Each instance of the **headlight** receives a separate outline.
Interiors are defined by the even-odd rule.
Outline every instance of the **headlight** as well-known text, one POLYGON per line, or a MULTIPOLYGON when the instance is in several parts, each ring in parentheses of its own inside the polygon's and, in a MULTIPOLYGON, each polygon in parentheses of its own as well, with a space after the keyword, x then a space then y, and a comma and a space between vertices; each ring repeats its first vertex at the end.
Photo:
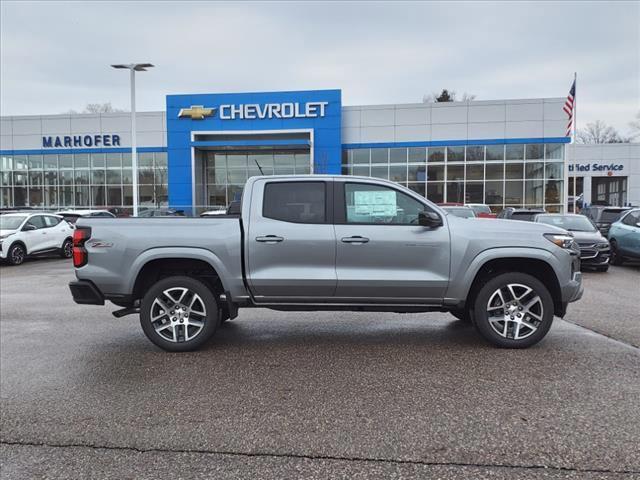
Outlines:
POLYGON ((11 233, 10 233, 3 235, 0 236, 0 240, 3 240, 10 236, 15 234, 15 232, 11 233))
POLYGON ((598 243, 596 246, 596 248, 601 249, 608 249, 610 247, 609 243, 598 243))
POLYGON ((575 239, 571 236, 563 234, 544 234, 544 237, 559 247, 565 249, 571 249, 575 239))

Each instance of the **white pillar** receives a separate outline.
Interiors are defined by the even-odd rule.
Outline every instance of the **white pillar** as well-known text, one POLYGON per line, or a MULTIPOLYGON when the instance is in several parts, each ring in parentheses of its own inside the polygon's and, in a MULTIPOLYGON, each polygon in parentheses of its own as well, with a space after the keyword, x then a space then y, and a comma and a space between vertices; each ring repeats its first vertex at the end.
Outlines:
POLYGON ((131 143, 132 173, 133 209, 133 215, 138 217, 138 201, 139 197, 138 192, 138 167, 137 156, 136 133, 136 118, 135 95, 135 72, 134 68, 130 68, 130 75, 131 99, 131 143))

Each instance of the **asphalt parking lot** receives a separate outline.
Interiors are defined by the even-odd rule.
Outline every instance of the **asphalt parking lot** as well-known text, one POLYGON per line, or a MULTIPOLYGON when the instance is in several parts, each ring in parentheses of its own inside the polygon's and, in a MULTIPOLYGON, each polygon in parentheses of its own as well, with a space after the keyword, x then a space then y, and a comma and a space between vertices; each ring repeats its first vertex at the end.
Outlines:
POLYGON ((167 354, 146 340, 134 315, 115 320, 109 313, 116 308, 74 305, 65 285, 74 273, 66 260, 42 259, 17 267, 0 267, 1 427, 0 470, 2 478, 195 478, 407 478, 640 478, 640 316, 637 302, 640 280, 640 267, 612 267, 608 274, 585 273, 585 298, 571 306, 566 321, 557 319, 545 341, 525 351, 498 350, 487 345, 471 329, 447 314, 325 313, 286 313, 249 309, 223 327, 204 350, 187 354, 167 354))

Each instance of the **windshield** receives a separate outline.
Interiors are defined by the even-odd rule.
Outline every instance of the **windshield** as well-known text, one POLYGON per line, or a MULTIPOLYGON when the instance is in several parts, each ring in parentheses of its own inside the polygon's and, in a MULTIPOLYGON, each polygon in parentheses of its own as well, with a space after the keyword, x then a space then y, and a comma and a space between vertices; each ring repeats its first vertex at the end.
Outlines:
POLYGON ((14 230, 18 228, 27 217, 28 216, 0 216, 0 229, 5 230, 14 230))
POLYGON ((483 213, 487 214, 491 214, 492 213, 490 208, 486 205, 475 205, 471 206, 471 208, 476 214, 483 213))
POLYGON ((594 226, 586 217, 580 216, 546 216, 542 215, 537 217, 537 221, 543 223, 553 225, 569 231, 584 232, 594 232, 597 230, 594 226))
POLYGON ((528 221, 532 221, 534 218, 538 213, 536 212, 513 212, 512 215, 511 219, 515 220, 528 221))
POLYGON ((612 223, 618 219, 625 211, 623 209, 622 211, 618 210, 603 210, 601 214, 601 216, 599 222, 604 223, 612 223))

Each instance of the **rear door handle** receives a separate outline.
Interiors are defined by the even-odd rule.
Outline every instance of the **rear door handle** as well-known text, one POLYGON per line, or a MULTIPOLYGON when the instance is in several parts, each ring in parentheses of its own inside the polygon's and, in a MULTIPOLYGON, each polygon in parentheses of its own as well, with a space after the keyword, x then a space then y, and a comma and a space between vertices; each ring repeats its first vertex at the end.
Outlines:
POLYGON ((276 243, 281 242, 285 239, 284 238, 279 236, 273 235, 268 235, 264 236, 257 236, 255 240, 259 242, 268 243, 276 243))
POLYGON ((364 237, 360 236, 352 236, 350 237, 344 237, 340 240, 344 243, 351 243, 358 244, 365 243, 369 242, 369 238, 364 237))

